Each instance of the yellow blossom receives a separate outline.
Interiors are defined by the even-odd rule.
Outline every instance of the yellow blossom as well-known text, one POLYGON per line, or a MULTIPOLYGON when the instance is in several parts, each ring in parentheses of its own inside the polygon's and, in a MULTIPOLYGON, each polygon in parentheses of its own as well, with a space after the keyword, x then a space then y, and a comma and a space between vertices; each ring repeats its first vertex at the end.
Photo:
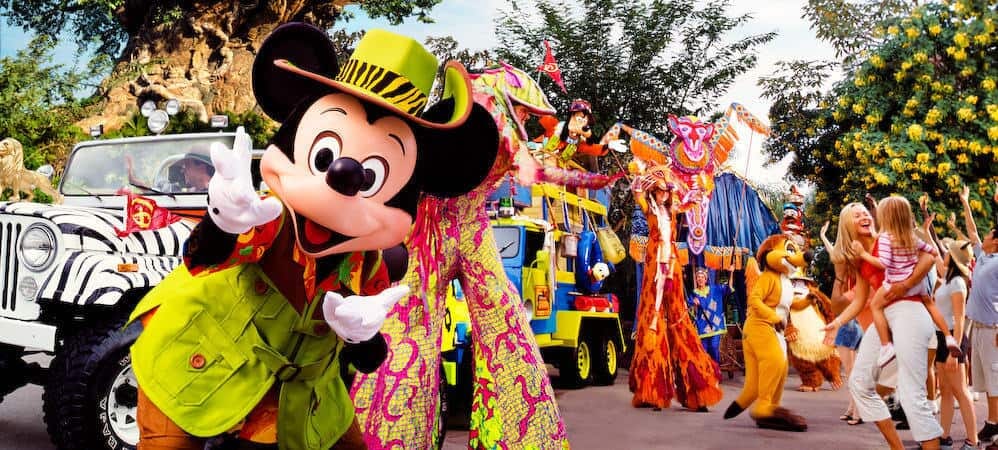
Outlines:
POLYGON ((870 114, 872 115, 867 115, 865 118, 866 123, 870 124, 871 125, 875 125, 880 122, 882 118, 879 114, 870 114))
POLYGON ((888 27, 888 34, 893 35, 897 35, 899 32, 899 28, 896 26, 892 25, 888 27))
POLYGON ((941 31, 941 27, 938 23, 933 25, 928 28, 930 34, 934 36, 939 34, 941 31))
POLYGON ((945 50, 948 55, 952 55, 956 52, 957 48, 952 46, 948 46, 945 50))
POLYGON ((976 211, 982 211, 982 204, 980 200, 976 199, 970 199, 969 203, 972 209, 976 211))
POLYGON ((976 71, 971 67, 964 67, 960 72, 961 77, 970 77, 976 71))
POLYGON ((925 124, 929 126, 934 126, 939 121, 942 116, 941 112, 935 108, 931 108, 927 113, 925 119, 925 124))
POLYGON ((901 66, 902 70, 907 70, 911 68, 913 64, 911 63, 913 62, 909 61, 905 60, 907 61, 903 61, 901 66))
POLYGON ((969 144, 968 149, 972 154, 976 155, 980 154, 983 150, 983 147, 980 142, 976 141, 974 141, 969 144))
POLYGON ((910 39, 914 39, 915 38, 919 35, 919 31, 914 28, 910 27, 905 29, 906 36, 910 39))
POLYGON ((913 141, 920 141, 922 137, 923 132, 923 128, 918 124, 912 124, 907 128, 907 133, 909 137, 913 141))
POLYGON ((988 128, 988 137, 993 141, 994 141, 998 142, 998 125, 994 126, 992 126, 988 128))
POLYGON ((838 99, 838 105, 841 107, 848 107, 851 102, 850 98, 847 96, 843 96, 838 99))
POLYGON ((944 175, 949 172, 950 168, 951 168, 951 164, 947 162, 942 162, 944 163, 940 163, 937 167, 937 171, 940 176, 944 175))
POLYGON ((914 55, 914 57, 915 61, 919 63, 923 63, 927 61, 928 57, 927 56, 924 52, 919 52, 914 55))
POLYGON ((959 32, 954 35, 953 40, 955 44, 961 48, 966 48, 970 43, 968 36, 963 32, 959 32))
POLYGON ((987 91, 992 91, 996 88, 996 84, 995 80, 990 78, 987 78, 981 82, 981 87, 987 91))
POLYGON ((914 98, 910 98, 905 104, 905 108, 916 108, 919 104, 918 100, 914 98))
POLYGON ((916 161, 919 163, 923 164, 928 162, 929 160, 930 155, 927 153, 918 153, 916 157, 916 161))
POLYGON ((863 105, 859 103, 857 103, 852 106, 852 110, 855 114, 860 115, 864 114, 865 109, 863 105))
POLYGON ((991 39, 989 35, 987 34, 982 33, 975 36, 974 39, 975 43, 983 46, 989 44, 991 39))
POLYGON ((978 99, 979 98, 975 95, 970 95, 965 98, 965 100, 966 102, 973 105, 977 103, 978 99))
POLYGON ((917 172, 912 172, 910 175, 910 179, 913 181, 919 181, 921 177, 920 176, 917 172))
POLYGON ((881 185, 886 185, 889 183, 889 179, 885 174, 878 172, 874 175, 875 182, 881 185))
POLYGON ((962 153, 958 154, 956 159, 958 164, 966 164, 969 162, 969 158, 965 153, 962 153))
POLYGON ((881 68, 884 67, 885 63, 883 59, 878 55, 875 55, 870 58, 870 64, 877 68, 881 68))
POLYGON ((961 121, 968 122, 972 121, 976 117, 972 109, 967 107, 963 107, 965 108, 960 108, 957 112, 957 116, 961 121))
POLYGON ((835 121, 839 121, 841 120, 843 116, 840 110, 835 110, 832 114, 832 116, 835 121))
POLYGON ((865 81, 863 77, 859 76, 861 77, 856 77, 854 81, 854 85, 857 87, 862 87, 865 85, 865 81))
POLYGON ((961 49, 956 51, 953 55, 954 59, 958 61, 962 61, 966 59, 967 58, 967 54, 965 50, 961 49))
POLYGON ((905 77, 905 73, 902 71, 898 71, 894 73, 894 77, 897 82, 901 82, 905 77))
POLYGON ((904 166, 903 162, 899 159, 896 158, 891 160, 890 164, 892 169, 893 170, 897 173, 899 173, 903 172, 903 168, 904 166))

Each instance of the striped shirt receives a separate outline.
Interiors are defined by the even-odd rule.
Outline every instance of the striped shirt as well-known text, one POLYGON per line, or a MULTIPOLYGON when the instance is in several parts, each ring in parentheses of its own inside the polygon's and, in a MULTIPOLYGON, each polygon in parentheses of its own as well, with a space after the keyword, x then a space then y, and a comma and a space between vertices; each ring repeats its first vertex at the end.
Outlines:
MULTIPOLYGON (((924 241, 916 237, 916 247, 912 249, 892 248, 893 237, 888 233, 884 232, 877 237, 877 253, 879 261, 885 266, 885 282, 893 284, 903 281, 911 276, 918 261, 918 252, 923 251, 928 253, 935 254, 935 250, 924 241)), ((919 291, 910 295, 928 294, 927 286, 921 283, 912 288, 919 291)))

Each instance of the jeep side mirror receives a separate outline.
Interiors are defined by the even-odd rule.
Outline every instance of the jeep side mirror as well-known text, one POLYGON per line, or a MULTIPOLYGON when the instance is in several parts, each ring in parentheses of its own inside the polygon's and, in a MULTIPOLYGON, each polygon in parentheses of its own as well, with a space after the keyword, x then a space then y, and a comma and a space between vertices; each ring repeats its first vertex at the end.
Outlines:
POLYGON ((36 171, 38 173, 50 180, 51 180, 54 174, 54 170, 53 166, 47 164, 39 167, 36 171))

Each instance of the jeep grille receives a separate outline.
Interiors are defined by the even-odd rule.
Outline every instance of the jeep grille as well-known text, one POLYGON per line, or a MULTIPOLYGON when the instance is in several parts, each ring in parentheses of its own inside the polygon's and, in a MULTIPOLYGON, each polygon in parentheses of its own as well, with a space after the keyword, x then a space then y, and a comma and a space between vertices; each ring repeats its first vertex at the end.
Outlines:
POLYGON ((20 266, 17 257, 16 252, 18 239, 23 229, 23 225, 19 223, 0 222, 0 281, 4 282, 0 286, 0 312, 13 312, 16 308, 17 285, 20 266))

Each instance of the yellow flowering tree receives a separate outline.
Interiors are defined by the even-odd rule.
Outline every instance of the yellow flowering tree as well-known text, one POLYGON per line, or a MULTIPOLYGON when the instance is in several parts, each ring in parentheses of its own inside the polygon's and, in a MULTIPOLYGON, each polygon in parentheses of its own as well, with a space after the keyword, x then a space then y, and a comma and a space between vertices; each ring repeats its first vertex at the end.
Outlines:
POLYGON ((958 210, 958 192, 963 184, 971 185, 972 204, 979 216, 991 215, 994 180, 998 182, 998 62, 993 58, 998 52, 998 13, 989 0, 961 0, 921 5, 904 16, 887 21, 874 31, 882 40, 849 69, 844 80, 833 87, 831 93, 813 94, 809 105, 793 104, 777 85, 762 83, 774 105, 770 115, 775 134, 766 147, 774 159, 793 151, 798 159, 791 167, 791 177, 816 184, 815 209, 831 219, 845 202, 861 200, 867 191, 878 197, 893 193, 903 194, 913 200, 925 192, 936 202, 936 210, 958 210))

